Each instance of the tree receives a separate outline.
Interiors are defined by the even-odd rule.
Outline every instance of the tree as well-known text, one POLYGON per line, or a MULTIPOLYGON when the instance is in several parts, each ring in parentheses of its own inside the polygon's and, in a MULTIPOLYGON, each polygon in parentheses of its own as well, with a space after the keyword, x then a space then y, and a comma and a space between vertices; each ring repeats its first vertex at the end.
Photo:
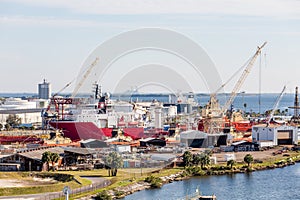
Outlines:
POLYGON ((7 125, 8 124, 12 127, 16 127, 21 124, 21 118, 17 117, 17 115, 13 114, 9 114, 9 115, 6 120, 7 125))
POLYGON ((227 161, 227 166, 231 166, 230 167, 231 170, 234 164, 235 166, 236 161, 235 163, 235 160, 232 159, 227 161))
POLYGON ((201 154, 194 154, 193 157, 193 164, 197 165, 197 166, 201 164, 201 154))
POLYGON ((43 163, 47 163, 47 168, 49 172, 50 169, 49 164, 51 161, 52 167, 53 172, 55 168, 54 167, 55 163, 59 160, 59 155, 57 153, 53 153, 49 151, 47 151, 43 153, 42 156, 42 161, 43 163))
POLYGON ((52 165, 52 169, 54 172, 55 168, 55 162, 56 164, 60 157, 57 153, 51 153, 50 156, 50 160, 52 165))
POLYGON ((201 162, 200 160, 201 168, 202 169, 208 165, 210 165, 210 159, 209 155, 205 154, 201 156, 201 162))
POLYGON ((110 152, 108 156, 107 157, 106 156, 104 160, 106 167, 107 165, 108 171, 109 176, 116 176, 117 174, 117 170, 123 166, 123 161, 121 156, 116 152, 110 152))
POLYGON ((246 115, 246 113, 247 103, 244 103, 243 105, 244 107, 244 111, 246 115))
POLYGON ((248 164, 248 169, 250 166, 250 165, 253 161, 253 156, 251 154, 247 154, 246 156, 245 154, 244 161, 245 162, 248 164))
POLYGON ((183 155, 183 159, 184 167, 188 167, 192 165, 193 160, 193 156, 190 151, 185 151, 183 155))
POLYGON ((47 164, 47 169, 49 172, 49 163, 51 162, 51 158, 50 155, 51 157, 51 152, 49 151, 47 151, 43 153, 42 156, 42 162, 47 164))

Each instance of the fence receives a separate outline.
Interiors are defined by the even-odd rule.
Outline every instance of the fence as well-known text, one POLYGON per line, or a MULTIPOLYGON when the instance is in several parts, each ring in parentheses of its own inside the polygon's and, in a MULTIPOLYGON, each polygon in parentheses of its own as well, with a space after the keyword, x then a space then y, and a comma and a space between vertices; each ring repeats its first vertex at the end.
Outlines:
MULTIPOLYGON (((94 191, 101 188, 105 187, 111 184, 111 181, 109 180, 104 180, 106 181, 98 182, 94 183, 90 185, 78 188, 69 191, 69 197, 73 197, 72 196, 81 194, 87 192, 94 191)), ((55 192, 51 193, 46 193, 33 199, 42 200, 49 200, 54 199, 63 198, 66 196, 62 193, 64 192, 55 192)))

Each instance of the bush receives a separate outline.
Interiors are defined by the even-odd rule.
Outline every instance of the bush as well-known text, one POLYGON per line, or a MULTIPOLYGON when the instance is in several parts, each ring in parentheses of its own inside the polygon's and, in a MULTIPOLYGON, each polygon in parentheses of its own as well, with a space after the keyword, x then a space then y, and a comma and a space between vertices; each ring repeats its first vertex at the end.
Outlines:
POLYGON ((185 169, 181 175, 181 177, 192 176, 201 176, 206 174, 205 171, 202 170, 200 166, 196 166, 194 167, 189 167, 185 169))
POLYGON ((155 177, 151 175, 152 176, 149 176, 145 178, 145 182, 150 183, 150 186, 153 188, 160 188, 162 185, 162 181, 159 177, 155 177))
POLYGON ((211 170, 215 171, 219 171, 223 170, 230 169, 230 167, 225 166, 227 167, 221 165, 218 165, 211 167, 211 170))
POLYGON ((194 167, 193 170, 193 175, 198 176, 202 176, 206 174, 207 173, 200 168, 202 167, 197 166, 199 167, 194 167))
POLYGON ((252 172, 254 170, 250 167, 247 167, 246 170, 246 172, 252 172))
POLYGON ((73 180, 74 178, 74 176, 73 175, 65 174, 53 173, 49 173, 45 172, 47 173, 43 173, 35 174, 35 175, 40 178, 48 178, 48 177, 52 178, 57 181, 62 182, 68 182, 73 180))
POLYGON ((112 200, 112 197, 107 193, 108 192, 104 190, 104 191, 101 192, 97 194, 98 195, 94 198, 97 200, 112 200))
POLYGON ((120 196, 124 195, 125 192, 124 191, 116 190, 115 189, 114 193, 116 197, 122 197, 120 196))

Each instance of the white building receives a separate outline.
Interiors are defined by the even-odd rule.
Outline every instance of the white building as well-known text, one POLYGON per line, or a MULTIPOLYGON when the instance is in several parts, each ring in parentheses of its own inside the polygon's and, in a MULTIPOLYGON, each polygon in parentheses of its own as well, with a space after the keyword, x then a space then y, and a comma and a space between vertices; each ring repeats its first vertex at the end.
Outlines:
POLYGON ((44 108, 48 105, 48 101, 46 100, 37 100, 37 99, 29 101, 28 100, 24 100, 20 98, 8 98, 2 103, 4 104, 0 104, 0 122, 3 126, 4 125, 6 124, 6 120, 10 113, 11 114, 16 114, 18 118, 21 118, 21 123, 25 124, 30 123, 42 123, 41 110, 44 108))
POLYGON ((261 146, 259 147, 269 146, 284 145, 288 145, 297 144, 298 142, 298 132, 297 128, 298 127, 282 125, 284 126, 274 125, 269 125, 267 128, 266 125, 259 125, 257 126, 253 126, 252 129, 252 141, 257 143, 261 146))

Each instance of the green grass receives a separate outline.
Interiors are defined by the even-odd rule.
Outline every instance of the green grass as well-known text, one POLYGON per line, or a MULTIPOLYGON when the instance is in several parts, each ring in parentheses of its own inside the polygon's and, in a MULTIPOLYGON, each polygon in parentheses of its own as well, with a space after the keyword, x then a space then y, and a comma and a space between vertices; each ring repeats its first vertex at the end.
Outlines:
MULTIPOLYGON (((57 173, 71 175, 76 179, 79 183, 75 181, 63 182, 59 182, 55 184, 39 186, 24 187, 14 188, 0 188, 0 196, 7 195, 7 196, 17 194, 29 194, 60 191, 67 185, 71 187, 72 189, 80 187, 91 184, 92 182, 79 176, 97 176, 105 178, 111 180, 112 184, 105 188, 103 188, 93 191, 72 196, 71 199, 83 197, 96 194, 104 190, 109 190, 114 189, 118 187, 125 186, 132 184, 136 182, 143 181, 147 176, 152 175, 156 177, 168 176, 172 174, 175 174, 185 169, 177 166, 177 168, 165 169, 152 168, 120 169, 116 177, 108 177, 108 171, 104 169, 98 169, 87 171, 70 171, 48 172, 53 174, 57 173)), ((258 166, 268 166, 272 165, 281 160, 285 160, 291 157, 295 159, 299 159, 300 154, 296 152, 288 152, 289 157, 285 157, 282 155, 277 155, 263 160, 263 163, 253 163, 250 165, 254 168, 258 166)), ((14 179, 27 181, 30 180, 30 172, 0 172, 0 179, 14 179)), ((247 165, 244 163, 237 163, 233 166, 236 168, 241 168, 247 165)), ((216 165, 218 166, 222 166, 226 167, 226 164, 216 165)))
MULTIPOLYGON (((39 185, 36 183, 38 185, 33 186, 20 187, 4 188, 0 188, 0 196, 9 196, 19 194, 32 194, 49 192, 53 192, 62 191, 62 190, 65 186, 69 186, 72 189, 80 187, 91 184, 91 181, 80 177, 78 175, 74 175, 74 176, 78 182, 74 180, 65 182, 64 181, 60 181, 54 184, 39 185)), ((24 181, 32 183, 34 183, 31 176, 30 177, 31 172, 0 172, 0 179, 11 179, 20 181, 24 181)), ((57 172, 46 172, 48 173, 40 172, 34 172, 33 174, 45 176, 45 174, 49 174, 47 175, 52 176, 57 174, 57 172)), ((63 173, 66 174, 68 173, 63 173)))
POLYGON ((141 176, 140 169, 125 169, 119 170, 117 176, 115 177, 107 177, 107 170, 104 170, 106 171, 101 173, 106 174, 106 178, 110 178, 112 182, 113 183, 109 186, 105 188, 97 189, 97 190, 72 196, 71 199, 76 199, 87 196, 92 195, 94 195, 105 190, 112 190, 118 187, 121 187, 129 185, 140 181, 144 181, 146 177, 152 174, 155 177, 169 176, 170 175, 175 174, 183 170, 183 168, 177 167, 179 168, 163 169, 158 172, 152 173, 149 171, 155 171, 152 169, 148 170, 147 171, 145 167, 145 171, 148 173, 143 173, 141 176), (132 172, 137 172, 135 173, 132 172))
POLYGON ((24 179, 28 179, 30 174, 29 172, 0 172, 0 179, 16 179, 20 180, 24 179))
POLYGON ((8 196, 24 194, 33 194, 40 193, 53 192, 62 191, 62 190, 65 186, 69 186, 71 188, 76 188, 81 186, 81 185, 74 181, 70 181, 72 182, 54 184, 50 185, 39 186, 25 187, 7 188, 0 188, 0 196, 8 196))

